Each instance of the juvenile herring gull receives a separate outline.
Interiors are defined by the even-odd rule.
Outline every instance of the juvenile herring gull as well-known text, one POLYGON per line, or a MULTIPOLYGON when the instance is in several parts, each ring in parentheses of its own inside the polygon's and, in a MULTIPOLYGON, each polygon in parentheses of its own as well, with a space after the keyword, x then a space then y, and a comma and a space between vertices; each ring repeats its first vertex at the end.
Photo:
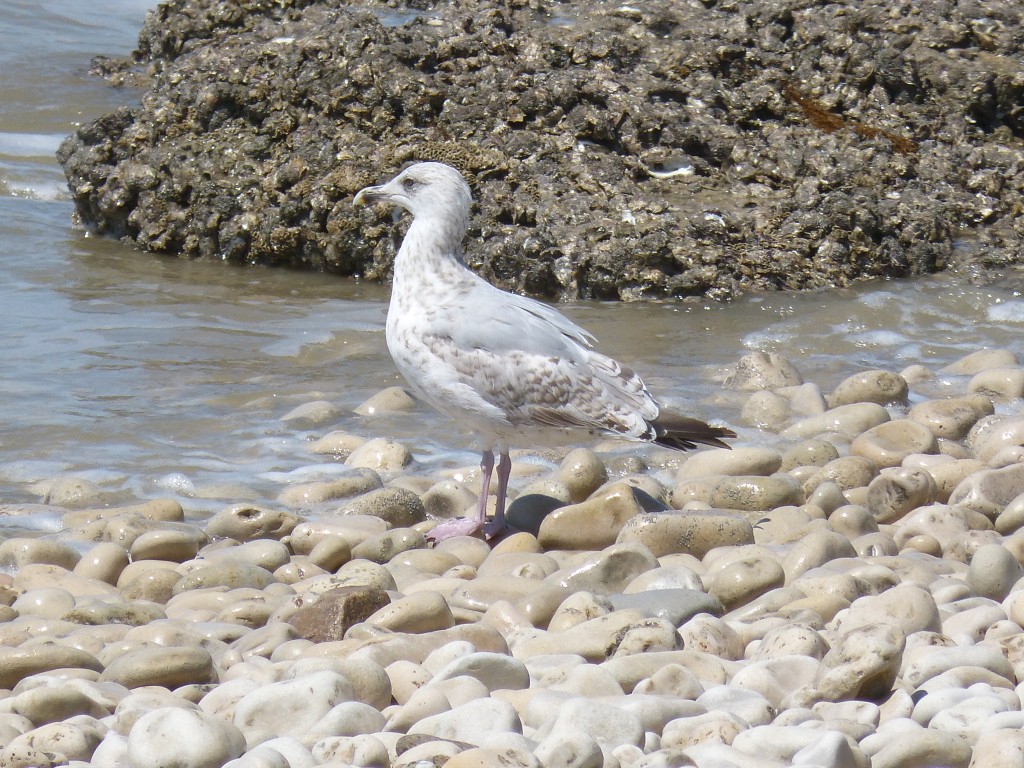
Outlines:
POLYGON ((663 410, 634 371, 595 351, 593 336, 549 306, 496 288, 465 267, 461 244, 468 227, 472 193, 462 175, 449 165, 433 162, 416 163, 385 184, 364 188, 355 195, 354 203, 384 202, 408 210, 414 218, 395 258, 392 293, 386 323, 386 342, 396 365, 414 391, 425 401, 473 431, 482 449, 482 486, 475 518, 461 518, 440 524, 429 533, 433 541, 482 531, 489 538, 505 530, 504 512, 511 465, 510 446, 572 441, 574 435, 611 434, 683 450, 695 448, 697 443, 728 448, 721 438, 736 437, 732 431, 663 410), (487 524, 486 509, 495 451, 499 452, 494 520, 487 524))

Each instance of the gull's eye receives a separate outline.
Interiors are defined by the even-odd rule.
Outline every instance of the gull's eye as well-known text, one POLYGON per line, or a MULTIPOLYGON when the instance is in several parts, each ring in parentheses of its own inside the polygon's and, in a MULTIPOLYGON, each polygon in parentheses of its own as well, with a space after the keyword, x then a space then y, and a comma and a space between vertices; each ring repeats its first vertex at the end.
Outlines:
POLYGON ((407 191, 411 191, 418 185, 418 181, 411 177, 406 177, 402 182, 403 188, 407 191))

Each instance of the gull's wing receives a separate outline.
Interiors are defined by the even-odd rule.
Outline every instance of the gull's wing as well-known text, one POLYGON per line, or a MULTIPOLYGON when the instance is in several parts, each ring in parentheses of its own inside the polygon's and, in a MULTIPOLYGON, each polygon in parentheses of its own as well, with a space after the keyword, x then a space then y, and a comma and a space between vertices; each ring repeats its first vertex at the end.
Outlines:
POLYGON ((446 314, 440 314, 431 325, 449 337, 462 350, 485 349, 501 352, 514 351, 575 359, 580 351, 592 349, 595 339, 590 333, 550 306, 529 298, 505 292, 481 280, 461 298, 459 305, 446 314))
POLYGON ((485 401, 500 410, 511 424, 546 426, 611 432, 636 437, 653 438, 648 422, 658 416, 659 408, 637 375, 631 370, 592 350, 593 336, 553 308, 533 300, 501 291, 483 282, 464 294, 458 306, 449 313, 437 313, 423 337, 436 356, 450 366, 456 379, 476 392, 485 401))

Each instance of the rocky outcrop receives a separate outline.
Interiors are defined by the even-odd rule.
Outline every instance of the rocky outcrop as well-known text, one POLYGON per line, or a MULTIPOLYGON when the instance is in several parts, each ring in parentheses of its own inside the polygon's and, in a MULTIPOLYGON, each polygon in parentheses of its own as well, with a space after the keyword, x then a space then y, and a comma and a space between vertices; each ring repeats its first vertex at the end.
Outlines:
POLYGON ((1024 167, 1019 160, 1024 128, 1024 11, 1016 2, 965 0, 771 0, 692 3, 650 0, 635 7, 607 1, 574 6, 482 0, 394 5, 308 0, 176 0, 151 11, 131 62, 102 62, 108 75, 147 82, 141 102, 81 127, 58 152, 82 223, 150 250, 203 258, 308 268, 387 279, 396 225, 383 211, 353 209, 350 198, 363 185, 391 176, 406 160, 433 159, 453 163, 471 178, 477 201, 466 254, 469 264, 502 287, 557 298, 728 297, 747 290, 845 285, 862 277, 914 275, 956 266, 970 273, 1024 263, 1024 167))

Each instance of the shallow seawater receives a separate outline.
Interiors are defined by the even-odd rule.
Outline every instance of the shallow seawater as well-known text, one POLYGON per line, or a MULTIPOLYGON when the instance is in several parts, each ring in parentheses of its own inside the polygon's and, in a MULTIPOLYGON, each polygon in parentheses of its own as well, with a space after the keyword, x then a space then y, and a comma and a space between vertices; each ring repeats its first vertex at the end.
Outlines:
MULTIPOLYGON (((140 253, 122 244, 89 236, 71 224, 72 210, 53 151, 75 125, 139 97, 135 92, 111 89, 86 74, 91 56, 126 54, 133 46, 147 3, 125 0, 83 10, 81 3, 12 1, 0 10, 0 97, 7 107, 0 115, 0 290, 0 505, 40 502, 54 478, 81 477, 99 486, 109 504, 172 495, 197 514, 212 511, 234 500, 272 501, 286 484, 343 474, 344 464, 309 452, 309 442, 332 428, 393 438, 409 444, 425 472, 474 462, 468 434, 423 407, 412 414, 366 420, 350 410, 376 391, 401 382, 388 357, 383 335, 387 288, 318 274, 192 262, 140 253), (315 430, 291 428, 280 418, 295 406, 321 399, 336 405, 340 416, 315 430)), ((721 390, 721 380, 740 355, 755 349, 781 353, 824 390, 855 371, 878 367, 897 371, 916 362, 935 370, 979 347, 1009 347, 1024 356, 1024 286, 1020 282, 978 288, 941 276, 927 279, 866 283, 854 289, 748 297, 732 303, 678 302, 631 304, 579 303, 563 309, 598 336, 601 350, 635 367, 666 401, 700 417, 738 424, 742 396, 721 390)), ((35 520, 39 530, 50 524, 42 512, 35 520)), ((766 439, 741 428, 746 439, 766 439)))

